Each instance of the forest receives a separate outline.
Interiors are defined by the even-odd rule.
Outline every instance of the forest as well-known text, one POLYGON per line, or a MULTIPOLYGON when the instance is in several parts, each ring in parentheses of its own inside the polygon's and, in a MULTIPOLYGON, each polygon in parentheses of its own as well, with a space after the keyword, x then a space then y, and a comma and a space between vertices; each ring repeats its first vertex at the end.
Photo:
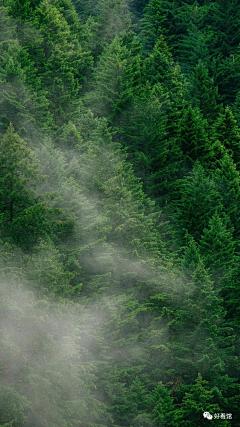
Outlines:
POLYGON ((0 427, 196 427, 205 426, 236 427, 240 426, 240 290, 240 1, 234 0, 0 0, 0 427))

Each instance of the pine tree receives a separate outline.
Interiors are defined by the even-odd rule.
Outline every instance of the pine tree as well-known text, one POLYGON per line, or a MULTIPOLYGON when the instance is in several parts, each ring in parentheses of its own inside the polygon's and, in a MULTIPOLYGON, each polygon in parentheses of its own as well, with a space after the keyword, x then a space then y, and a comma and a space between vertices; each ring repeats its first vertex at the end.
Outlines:
MULTIPOLYGON (((228 270, 222 282, 221 295, 224 299, 224 303, 227 311, 227 319, 229 324, 235 328, 238 332, 239 328, 239 319, 240 303, 240 299, 238 290, 240 273, 239 260, 239 255, 237 254, 234 259, 234 262, 231 269, 228 270)), ((240 342, 238 345, 238 355, 240 350, 240 342)), ((238 333, 237 335, 237 340, 239 343, 238 333)))
POLYGON ((224 106, 232 106, 236 100, 238 93, 240 89, 239 81, 240 73, 240 54, 239 49, 231 49, 232 53, 226 57, 222 59, 217 67, 216 74, 215 78, 219 88, 219 92, 224 102, 224 106))
POLYGON ((188 278, 193 274, 197 267, 197 266, 201 260, 200 250, 199 250, 198 246, 193 237, 186 234, 186 244, 183 249, 184 249, 183 257, 181 259, 181 266, 184 273, 188 278))
MULTIPOLYGON (((226 404, 227 393, 230 392, 234 378, 227 377, 224 382, 224 373, 233 374, 232 366, 236 366, 237 361, 234 352, 234 341, 233 330, 225 321, 226 310, 222 307, 222 299, 219 295, 219 290, 215 290, 201 259, 192 275, 192 279, 185 284, 185 289, 182 306, 177 308, 175 316, 175 321, 170 325, 169 332, 172 337, 170 347, 176 372, 181 376, 182 380, 188 384, 193 380, 197 373, 195 372, 200 372, 206 379, 210 381, 211 387, 217 386, 223 394, 222 404, 226 404)), ((186 281, 187 275, 184 276, 186 281)))
POLYGON ((211 123, 213 122, 221 111, 222 107, 220 103, 220 98, 218 94, 218 88, 213 79, 209 75, 208 69, 202 60, 199 60, 194 69, 190 80, 191 85, 189 89, 190 97, 190 102, 195 106, 199 107, 200 110, 204 118, 205 118, 211 123))
POLYGON ((208 33, 207 34, 199 29, 200 25, 196 20, 198 13, 202 14, 203 10, 205 11, 203 7, 198 7, 195 3, 194 7, 194 11, 191 16, 194 20, 194 22, 190 22, 187 29, 187 34, 179 35, 178 39, 175 35, 174 49, 174 53, 181 64, 182 70, 185 74, 190 74, 197 64, 202 63, 206 65, 210 64, 210 59, 209 44, 211 41, 212 35, 208 33))
POLYGON ((203 230, 207 225, 209 220, 215 211, 217 207, 221 206, 221 198, 215 181, 207 175, 203 167, 197 161, 191 173, 182 180, 179 190, 180 199, 173 204, 178 209, 174 217, 178 228, 181 234, 185 234, 184 230, 187 230, 190 235, 198 242, 202 234, 203 230))
POLYGON ((17 427, 23 427, 27 418, 24 411, 28 404, 29 403, 27 398, 21 395, 13 388, 7 385, 2 384, 0 387, 0 421, 1 427, 11 427, 14 425, 17 427))
POLYGON ((182 96, 183 84, 182 79, 178 65, 174 65, 173 57, 171 53, 163 35, 161 35, 156 42, 150 54, 145 59, 144 66, 145 78, 152 86, 156 83, 161 83, 172 103, 178 106, 181 101, 182 96))
POLYGON ((219 0, 216 2, 215 13, 215 19, 213 25, 213 27, 216 32, 215 44, 214 48, 215 54, 226 58, 229 54, 234 53, 234 51, 237 47, 239 43, 239 30, 238 23, 240 12, 239 3, 235 0, 230 0, 226 2, 225 0, 219 0))
POLYGON ((228 271, 231 267, 233 263, 234 257, 234 248, 235 244, 232 235, 233 229, 227 227, 229 219, 222 220, 220 215, 216 212, 209 221, 208 228, 205 228, 199 244, 202 256, 204 261, 207 268, 209 268, 213 278, 217 280, 228 271))
POLYGON ((141 63, 140 56, 141 48, 132 31, 128 33, 124 33, 120 36, 116 36, 112 42, 103 53, 99 60, 99 64, 95 72, 95 81, 93 85, 93 89, 86 97, 86 102, 97 116, 106 116, 112 122, 119 120, 121 115, 124 111, 131 103, 133 96, 141 81, 141 63))
POLYGON ((160 426, 170 426, 174 425, 170 422, 173 420, 173 412, 174 408, 173 401, 168 390, 164 387, 162 383, 160 383, 150 392, 146 401, 147 410, 152 416, 153 425, 160 426))
POLYGON ((167 14, 164 8, 163 3, 167 3, 162 0, 150 0, 146 6, 144 10, 144 15, 142 21, 142 28, 141 35, 146 52, 149 53, 151 52, 158 39, 161 34, 166 34, 165 23, 167 19, 167 14))
POLYGON ((47 88, 47 97, 50 103, 49 108, 55 119, 56 124, 60 125, 79 111, 79 92, 85 75, 91 66, 92 60, 89 54, 83 52, 80 44, 64 16, 62 10, 47 0, 43 0, 36 10, 35 26, 39 29, 42 39, 36 55, 34 43, 29 49, 31 57, 35 57, 35 63, 38 69, 38 74, 41 79, 44 88, 47 88))
POLYGON ((225 152, 220 160, 217 162, 215 170, 212 174, 222 198, 222 205, 224 208, 226 213, 229 217, 234 228, 233 234, 235 239, 238 235, 238 231, 240 226, 238 213, 239 209, 240 197, 240 177, 239 172, 236 167, 231 156, 225 152))
POLYGON ((15 133, 11 123, 0 144, 0 156, 1 172, 0 176, 1 184, 0 202, 1 218, 1 236, 27 249, 36 244, 39 238, 51 233, 51 222, 47 219, 47 215, 51 213, 51 209, 46 206, 46 202, 32 189, 28 187, 31 185, 36 185, 37 180, 41 179, 40 169, 38 164, 34 159, 33 152, 27 147, 25 142, 15 133))
POLYGON ((223 144, 232 156, 233 160, 239 170, 240 166, 240 130, 237 124, 237 122, 230 108, 226 107, 224 112, 218 116, 216 120, 213 125, 211 137, 214 140, 219 140, 221 144, 223 144))
MULTIPOLYGON (((26 47, 21 45, 20 41, 17 37, 17 29, 15 24, 9 17, 6 12, 8 8, 1 8, 0 25, 4 30, 1 36, 0 51, 1 58, 0 71, 0 79, 1 83, 0 92, 1 97, 0 106, 1 111, 0 118, 0 132, 4 134, 13 116, 15 126, 20 135, 29 141, 31 137, 31 144, 39 134, 39 123, 44 127, 48 127, 51 122, 50 114, 47 110, 48 104, 46 97, 46 92, 42 89, 40 80, 34 67, 34 63, 27 51, 26 47)), ((29 33, 25 30, 25 37, 28 41, 30 36, 33 37, 30 27, 29 33)))
POLYGON ((131 18, 129 6, 128 2, 125 0, 100 0, 97 5, 98 15, 98 27, 96 36, 98 39, 98 44, 99 46, 97 52, 99 54, 101 53, 103 48, 107 47, 114 39, 115 37, 123 32, 128 32, 131 27, 131 18))
POLYGON ((38 0, 33 0, 35 1, 29 0, 23 0, 25 1, 19 0, 10 0, 8 5, 8 9, 10 16, 11 16, 18 20, 22 21, 31 20, 34 15, 34 11, 35 7, 41 2, 38 0))
POLYGON ((178 136, 182 151, 185 158, 186 165, 189 170, 191 170, 196 160, 200 161, 200 162, 204 161, 207 151, 209 145, 207 131, 206 132, 207 125, 206 121, 202 117, 200 111, 195 108, 189 107, 183 111, 183 114, 179 123, 179 132, 178 136))
POLYGON ((226 420, 222 421, 214 418, 214 413, 218 413, 222 411, 221 410, 220 405, 213 402, 213 395, 214 389, 207 389, 208 381, 203 380, 202 376, 199 372, 196 381, 195 379, 195 384, 191 386, 189 392, 186 392, 183 398, 182 404, 180 409, 178 409, 174 412, 175 420, 174 426, 182 426, 191 427, 197 423, 198 426, 206 426, 206 419, 204 419, 203 414, 208 411, 212 416, 211 420, 211 424, 215 426, 219 425, 226 426, 230 426, 230 422, 226 420))

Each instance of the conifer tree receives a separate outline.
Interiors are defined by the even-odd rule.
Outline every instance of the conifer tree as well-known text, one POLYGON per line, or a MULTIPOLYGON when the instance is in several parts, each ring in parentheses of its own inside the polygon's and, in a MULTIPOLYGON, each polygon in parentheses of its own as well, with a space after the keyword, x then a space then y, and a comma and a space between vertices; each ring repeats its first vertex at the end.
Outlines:
POLYGON ((202 14, 204 7, 199 7, 194 4, 194 11, 191 17, 195 20, 189 23, 187 30, 187 34, 179 35, 179 39, 176 38, 174 44, 174 53, 181 64, 182 70, 185 74, 190 74, 197 64, 202 63, 206 65, 210 64, 210 58, 209 45, 211 38, 211 33, 206 34, 200 30, 200 26, 198 22, 195 22, 200 19, 197 17, 198 13, 202 14))
POLYGON ((212 140, 219 140, 221 144, 223 144, 227 149, 232 156, 233 160, 239 170, 240 166, 240 130, 237 124, 237 122, 230 108, 226 107, 224 112, 219 115, 213 125, 211 136, 212 140))
POLYGON ((144 15, 142 21, 142 36, 145 49, 147 53, 151 52, 159 37, 161 35, 166 33, 165 27, 164 25, 167 18, 167 14, 163 9, 163 0, 150 0, 146 6, 144 10, 144 15))
MULTIPOLYGON (((234 262, 231 269, 228 270, 222 282, 221 294, 224 299, 225 306, 227 311, 227 320, 229 324, 238 330, 239 330, 239 319, 240 303, 240 299, 238 290, 239 282, 240 271, 239 262, 239 255, 237 254, 234 259, 234 262)), ((238 348, 238 353, 239 355, 240 347, 239 338, 239 334, 237 334, 238 348)))
POLYGON ((236 167, 231 156, 225 152, 222 157, 217 163, 216 168, 212 175, 214 178, 218 188, 218 190, 222 197, 222 205, 224 208, 226 213, 229 217, 234 228, 233 232, 235 240, 238 235, 238 231, 240 226, 238 213, 239 209, 240 197, 240 179, 239 172, 236 167))
POLYGON ((197 159, 200 162, 204 161, 207 151, 209 145, 207 132, 206 130, 207 126, 207 122, 201 117, 200 111, 195 108, 189 107, 185 109, 179 123, 180 127, 178 136, 181 144, 181 148, 186 160, 186 165, 190 171, 197 159))
POLYGON ((152 419, 154 425, 159 426, 157 425, 164 426, 172 426, 173 414, 174 407, 173 400, 170 396, 169 391, 164 387, 162 383, 160 383, 150 392, 146 401, 147 408, 147 412, 150 412, 152 419))
POLYGON ((98 116, 106 116, 111 121, 115 121, 131 103, 134 92, 138 90, 138 87, 141 80, 141 63, 140 56, 141 48, 133 32, 128 33, 124 33, 120 36, 116 36, 112 42, 102 54, 95 72, 95 81, 93 85, 93 90, 86 97, 87 104, 91 107, 93 112, 98 116))
POLYGON ((30 20, 34 17, 34 11, 35 7, 41 2, 38 0, 15 0, 10 0, 8 6, 8 10, 10 15, 16 19, 21 21, 30 20))
MULTIPOLYGON (((60 125, 67 120, 71 114, 72 118, 75 112, 77 114, 79 106, 79 92, 86 72, 91 66, 91 57, 87 54, 83 52, 80 44, 63 15, 62 10, 47 0, 43 0, 36 10, 35 26, 39 28, 42 39, 36 58, 36 64, 38 68, 38 74, 42 81, 43 87, 47 89, 48 93, 47 97, 50 103, 49 109, 54 116, 56 124, 60 125)), ((30 51, 30 55, 34 57, 34 44, 30 51)))
POLYGON ((184 246, 184 251, 183 256, 181 259, 181 266, 184 273, 189 278, 193 274, 197 267, 197 266, 201 260, 200 250, 199 250, 198 246, 193 237, 186 234, 186 246, 184 246))
POLYGON ((234 352, 234 341, 233 330, 225 321, 226 310, 222 307, 222 299, 219 295, 219 290, 215 290, 201 259, 192 275, 192 281, 186 287, 185 305, 178 309, 175 317, 176 321, 171 323, 170 330, 170 335, 174 337, 171 347, 171 351, 173 356, 175 369, 188 384, 195 378, 196 372, 200 372, 206 379, 210 381, 211 387, 217 386, 223 394, 222 405, 225 401, 224 398, 231 389, 231 384, 235 380, 229 377, 224 383, 224 371, 231 375, 233 372, 232 366, 236 366, 237 361, 234 352), (181 342, 177 337, 181 337, 181 342))
POLYGON ((51 233, 51 223, 47 218, 47 216, 52 210, 46 206, 46 202, 30 187, 31 183, 35 185, 37 180, 41 179, 39 164, 34 160, 34 156, 31 150, 27 147, 25 142, 15 133, 11 123, 0 143, 0 157, 1 171, 0 175, 1 185, 0 200, 1 222, 1 234, 11 241, 27 249, 38 242, 39 238, 51 233))
POLYGON ((235 0, 230 0, 226 2, 223 0, 219 0, 216 2, 215 13, 215 19, 213 25, 217 35, 215 42, 214 50, 216 55, 220 53, 222 57, 226 57, 230 54, 235 52, 234 51, 237 47, 239 43, 239 31, 238 22, 240 14, 240 10, 239 3, 235 0))
MULTIPOLYGON (((27 51, 26 47, 21 45, 21 41, 17 37, 16 25, 6 13, 7 8, 1 8, 0 23, 1 28, 4 28, 4 33, 1 37, 0 48, 1 61, 0 66, 0 79, 1 83, 0 90, 1 97, 0 106, 1 111, 0 116, 0 132, 4 134, 13 116, 14 118, 14 125, 21 136, 28 140, 31 138, 31 143, 36 137, 36 131, 40 123, 44 128, 48 127, 51 122, 51 116, 47 110, 48 104, 46 97, 46 92, 42 89, 40 80, 34 67, 34 62, 27 51)), ((25 36, 28 41, 30 35, 25 30, 25 36)))
POLYGON ((199 107, 200 110, 204 118, 205 118, 211 123, 214 121, 222 109, 220 102, 220 98, 218 94, 218 88, 213 79, 209 75, 208 69, 202 60, 199 60, 194 69, 190 81, 191 85, 189 90, 191 95, 190 101, 193 105, 199 107))
POLYGON ((99 38, 99 47, 98 54, 102 52, 102 49, 110 44, 117 35, 123 32, 129 32, 131 25, 131 21, 129 5, 126 0, 99 0, 97 5, 98 13, 98 28, 96 36, 99 38))
POLYGON ((221 412, 220 404, 214 403, 214 389, 207 389, 208 381, 202 379, 202 375, 198 372, 198 376, 194 383, 191 387, 189 391, 185 393, 182 403, 181 408, 176 410, 174 414, 175 416, 175 423, 172 424, 175 426, 185 426, 190 427, 197 423, 198 426, 206 426, 206 419, 204 419, 203 414, 208 411, 212 416, 211 420, 211 424, 215 426, 220 425, 219 422, 225 427, 230 426, 230 422, 226 420, 222 421, 214 418, 214 414, 221 412))
POLYGON ((171 53, 163 35, 161 35, 156 42, 151 52, 147 58, 145 58, 144 66, 145 78, 152 86, 156 83, 161 83, 171 101, 178 106, 181 99, 183 86, 181 74, 178 66, 174 64, 173 57, 171 53))
POLYGON ((223 221, 218 213, 215 213, 209 221, 208 228, 203 229, 203 234, 200 241, 200 248, 206 267, 209 268, 213 278, 216 280, 227 272, 231 267, 233 263, 234 257, 234 246, 235 246, 232 234, 233 229, 227 227, 229 221, 226 217, 225 221, 223 221))
POLYGON ((214 180, 208 176, 200 163, 196 162, 196 163, 191 173, 183 179, 179 188, 180 195, 180 200, 175 202, 174 204, 177 208, 175 218, 178 229, 182 234, 185 229, 198 243, 204 228, 206 228, 209 220, 218 206, 221 206, 221 195, 219 194, 217 186, 214 180))
POLYGON ((0 387, 0 420, 1 426, 6 427, 11 427, 15 424, 18 427, 23 427, 27 417, 25 415, 24 411, 28 404, 29 403, 27 398, 19 394, 14 388, 7 385, 2 384, 0 387))
POLYGON ((216 74, 215 78, 219 88, 219 92, 224 102, 225 107, 229 105, 231 106, 235 103, 238 93, 240 89, 239 81, 240 71, 240 53, 239 48, 233 50, 231 49, 232 53, 226 57, 223 58, 217 67, 215 74, 216 74))

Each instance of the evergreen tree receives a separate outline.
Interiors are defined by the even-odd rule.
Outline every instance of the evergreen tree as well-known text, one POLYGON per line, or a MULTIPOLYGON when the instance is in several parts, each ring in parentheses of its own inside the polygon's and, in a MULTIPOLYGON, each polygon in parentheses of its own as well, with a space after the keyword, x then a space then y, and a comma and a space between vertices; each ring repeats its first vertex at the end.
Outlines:
POLYGON ((17 38, 16 26, 6 13, 6 8, 1 7, 1 28, 4 28, 4 32, 1 36, 0 49, 1 58, 0 65, 0 78, 1 84, 0 88, 1 98, 0 104, 1 108, 0 121, 0 132, 4 134, 13 116, 14 118, 14 125, 21 136, 32 142, 39 134, 39 123, 47 129, 51 121, 51 116, 47 110, 48 104, 46 97, 46 93, 41 87, 41 82, 34 67, 34 62, 30 57, 25 47, 21 46, 20 42, 17 38))
POLYGON ((25 142, 15 133, 12 124, 11 123, 0 144, 1 184, 1 200, 0 204, 1 216, 1 234, 14 243, 18 244, 24 248, 29 249, 32 245, 36 245, 40 237, 46 236, 51 233, 51 221, 46 217, 53 211, 46 206, 46 202, 35 191, 28 186, 32 183, 35 184, 37 180, 41 179, 40 170, 39 166, 35 160, 32 151, 27 147, 25 142))
POLYGON ((183 85, 182 84, 182 78, 180 74, 180 71, 178 66, 174 64, 173 58, 168 46, 163 36, 161 35, 155 44, 152 51, 147 58, 145 58, 144 66, 145 68, 145 79, 150 82, 151 86, 156 83, 161 83, 172 103, 178 106, 181 101, 183 85))
POLYGON ((221 61, 217 67, 216 74, 215 78, 219 88, 219 92, 224 102, 225 106, 232 105, 236 100, 240 88, 239 84, 240 68, 240 57, 239 46, 238 49, 235 49, 232 51, 233 53, 221 60, 221 61))
POLYGON ((197 371, 204 375, 206 379, 210 381, 211 387, 218 386, 222 396, 219 401, 222 405, 226 405, 226 398, 231 391, 233 379, 229 377, 224 379, 224 371, 231 375, 234 373, 232 367, 236 365, 236 357, 234 353, 234 337, 231 328, 226 324, 225 317, 226 312, 222 305, 222 300, 219 295, 219 291, 213 289, 213 285, 207 273, 201 260, 200 260, 192 276, 192 286, 188 281, 188 286, 185 286, 186 291, 185 302, 185 307, 178 308, 175 316, 175 320, 170 327, 170 334, 172 338, 171 350, 173 354, 175 368, 178 373, 187 384, 192 381, 197 371), (181 337, 181 342, 177 337, 181 337))
POLYGON ((203 376, 199 373, 194 385, 190 388, 189 392, 186 392, 183 398, 181 408, 175 411, 175 424, 172 425, 181 426, 192 426, 197 423, 198 426, 203 426, 207 425, 207 419, 205 419, 203 415, 205 412, 209 412, 212 416, 211 420, 211 424, 215 426, 219 425, 226 426, 230 426, 230 422, 226 420, 222 421, 214 418, 214 413, 220 413, 221 411, 220 405, 213 402, 213 395, 214 389, 208 389, 207 386, 208 382, 201 377, 203 376))
POLYGON ((230 155, 225 152, 223 156, 219 161, 215 170, 212 174, 218 187, 218 190, 221 195, 222 199, 222 205, 224 208, 226 213, 229 217, 234 228, 233 232, 235 240, 238 235, 239 225, 240 227, 238 214, 240 198, 240 186, 239 188, 240 180, 239 171, 237 170, 235 165, 230 155))
POLYGON ((174 47, 174 54, 176 50, 176 58, 180 61, 182 69, 185 74, 191 74, 191 72, 200 62, 208 66, 210 62, 210 58, 209 45, 211 41, 211 34, 207 33, 207 34, 199 29, 201 23, 195 22, 199 20, 198 16, 200 10, 200 15, 206 13, 205 8, 196 6, 195 3, 191 18, 195 20, 193 22, 189 22, 189 26, 187 30, 187 34, 179 35, 179 39, 175 40, 174 47))
POLYGON ((142 36, 145 49, 147 53, 151 52, 158 39, 160 35, 164 34, 165 32, 164 24, 167 19, 167 15, 163 8, 163 0, 150 0, 146 6, 144 11, 144 15, 142 21, 142 36))
POLYGON ((186 166, 190 171, 196 160, 200 161, 200 162, 204 161, 209 143, 206 129, 207 125, 206 121, 202 118, 200 113, 198 109, 193 109, 192 107, 188 107, 188 108, 184 110, 179 125, 180 125, 179 134, 178 136, 182 151, 185 158, 186 166))
POLYGON ((112 121, 117 119, 118 117, 131 102, 133 94, 138 87, 141 80, 141 76, 140 67, 141 63, 140 58, 140 46, 133 33, 126 33, 121 36, 116 36, 113 41, 100 57, 98 66, 95 73, 95 80, 93 90, 86 97, 86 102, 91 107, 93 112, 98 116, 105 116, 112 121))
MULTIPOLYGON (((79 91, 85 74, 91 65, 91 57, 82 50, 80 44, 63 15, 62 10, 47 0, 43 0, 36 11, 35 25, 39 28, 42 39, 35 62, 38 68, 38 74, 40 77, 44 88, 46 87, 48 91, 47 97, 50 103, 49 108, 55 119, 56 124, 60 125, 68 119, 71 113, 71 118, 78 111, 79 105, 79 91)), ((29 50, 31 56, 34 56, 34 44, 29 50)))
MULTIPOLYGON (((240 270, 239 265, 239 255, 235 255, 234 262, 231 269, 228 270, 223 280, 222 285, 221 294, 224 299, 224 303, 227 311, 227 317, 228 323, 234 327, 238 331, 239 327, 239 310, 240 310, 238 286, 240 270)), ((236 337, 238 342, 238 346, 237 350, 239 355, 240 347, 239 338, 239 334, 238 332, 236 337)))
POLYGON ((188 278, 191 277, 200 261, 202 261, 201 258, 200 252, 198 246, 193 237, 186 234, 186 246, 184 246, 184 251, 183 256, 181 259, 181 266, 184 272, 184 273, 188 278))
POLYGON ((96 35, 99 39, 100 44, 98 54, 102 52, 102 48, 103 48, 109 45, 117 35, 123 32, 128 32, 131 26, 131 18, 130 14, 129 5, 126 0, 100 0, 97 5, 98 13, 98 30, 96 35))
POLYGON ((199 60, 195 67, 192 74, 190 81, 191 85, 189 89, 189 92, 191 96, 190 101, 193 105, 199 107, 200 110, 204 118, 206 118, 211 124, 213 120, 215 120, 222 108, 219 102, 218 88, 213 79, 209 76, 209 72, 206 66, 202 60, 199 60))
POLYGON ((231 109, 228 107, 226 107, 224 112, 218 116, 215 122, 214 122, 211 136, 213 140, 219 140, 221 144, 225 146, 231 155, 238 169, 240 168, 240 131, 231 109))
POLYGON ((240 12, 239 3, 235 0, 230 0, 226 2, 223 0, 217 0, 215 10, 215 22, 213 23, 213 27, 216 32, 217 37, 215 39, 215 43, 214 50, 216 54, 221 54, 222 57, 226 57, 230 54, 234 52, 239 43, 239 30, 238 23, 240 12))
POLYGON ((229 220, 227 222, 227 217, 224 222, 218 213, 215 213, 209 222, 209 226, 203 230, 203 234, 200 241, 200 248, 206 267, 209 268, 213 278, 216 280, 227 272, 231 267, 233 263, 234 257, 234 246, 235 246, 232 234, 233 229, 227 227, 229 220))
POLYGON ((10 0, 8 3, 8 10, 10 15, 16 19, 22 21, 31 20, 34 16, 34 10, 36 6, 40 3, 40 0, 25 0, 23 1, 19 0, 13 1, 15 0, 10 0))
POLYGON ((17 427, 23 427, 26 420, 26 415, 25 417, 24 411, 28 404, 26 397, 22 396, 13 388, 9 386, 1 384, 0 387, 0 423, 2 427, 11 427, 14 425, 17 427))
POLYGON ((162 383, 159 383, 151 392, 148 396, 146 403, 148 412, 150 412, 152 417, 153 425, 160 426, 169 426, 173 425, 171 421, 173 420, 173 411, 174 409, 173 400, 170 396, 169 391, 164 387, 162 383))
POLYGON ((179 190, 179 201, 177 201, 172 205, 177 207, 175 218, 178 229, 181 234, 186 230, 198 243, 203 231, 203 230, 207 225, 211 217, 217 208, 221 206, 221 198, 215 181, 207 175, 203 167, 197 161, 191 173, 182 180, 179 190))

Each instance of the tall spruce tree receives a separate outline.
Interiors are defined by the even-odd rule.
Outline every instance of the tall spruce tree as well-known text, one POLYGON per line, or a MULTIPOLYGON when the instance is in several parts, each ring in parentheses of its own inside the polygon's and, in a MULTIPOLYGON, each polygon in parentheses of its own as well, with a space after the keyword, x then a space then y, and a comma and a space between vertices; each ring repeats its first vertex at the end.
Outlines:
POLYGON ((192 76, 190 73, 190 86, 189 90, 190 96, 190 102, 195 106, 199 107, 203 117, 207 119, 210 124, 217 118, 218 114, 222 111, 222 107, 220 103, 220 98, 218 94, 218 88, 213 79, 209 75, 208 69, 202 60, 199 60, 195 67, 192 70, 192 76))
POLYGON ((200 111, 196 108, 189 107, 184 110, 181 118, 179 123, 179 127, 178 139, 180 143, 183 154, 185 158, 186 165, 188 170, 191 170, 197 159, 200 162, 204 161, 207 151, 209 145, 207 131, 207 123, 201 115, 200 111))
POLYGON ((203 230, 203 234, 199 244, 202 256, 206 266, 211 271, 212 277, 215 281, 217 280, 227 273, 228 270, 232 267, 234 259, 234 248, 235 246, 232 234, 233 230, 229 225, 229 218, 223 218, 216 212, 209 221, 209 226, 203 230))
POLYGON ((209 220, 217 208, 221 206, 221 196, 214 180, 209 177, 200 163, 196 162, 196 163, 192 171, 182 181, 179 187, 179 200, 173 204, 177 209, 175 217, 177 228, 182 236, 186 229, 190 235, 194 237, 197 243, 201 237, 204 228, 206 228, 209 220))
POLYGON ((14 131, 12 124, 10 124, 9 128, 1 140, 0 145, 0 157, 1 171, 0 176, 1 184, 0 201, 1 223, 1 235, 9 241, 28 249, 37 244, 40 237, 43 237, 51 234, 51 222, 48 218, 48 214, 55 212, 46 206, 46 202, 43 197, 37 195, 33 188, 36 183, 41 177, 39 165, 34 159, 33 152, 28 148, 26 144, 14 131))
POLYGON ((239 170, 240 166, 240 130, 236 120, 230 108, 226 107, 224 112, 219 115, 216 119, 213 125, 211 136, 213 140, 219 140, 221 144, 225 146, 232 156, 233 160, 239 170))
POLYGON ((207 388, 208 382, 209 381, 203 380, 202 376, 199 372, 195 382, 196 383, 192 385, 189 391, 185 393, 182 403, 181 407, 175 411, 175 422, 171 425, 178 426, 185 426, 190 427, 197 423, 198 426, 205 426, 207 423, 207 419, 202 415, 207 412, 211 414, 211 424, 215 426, 220 425, 226 427, 231 425, 229 420, 221 420, 214 418, 214 413, 221 413, 221 408, 219 404, 214 402, 214 395, 215 389, 213 388, 211 389, 207 388))

